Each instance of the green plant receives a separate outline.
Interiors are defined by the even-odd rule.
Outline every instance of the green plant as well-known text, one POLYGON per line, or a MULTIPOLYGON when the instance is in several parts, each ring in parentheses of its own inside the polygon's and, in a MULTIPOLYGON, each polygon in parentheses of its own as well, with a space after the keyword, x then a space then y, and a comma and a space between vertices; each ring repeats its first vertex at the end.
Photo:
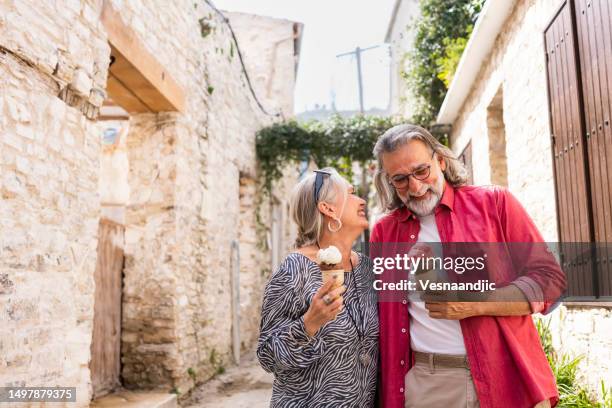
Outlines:
POLYGON ((428 127, 433 120, 441 105, 470 33, 485 0, 420 0, 420 16, 410 27, 415 29, 414 44, 405 57, 408 63, 401 66, 408 66, 409 70, 400 72, 414 97, 414 111, 411 121, 428 127))
POLYGON ((466 45, 467 45, 468 39, 471 34, 472 26, 470 25, 467 30, 466 37, 461 37, 453 39, 449 38, 445 38, 443 41, 445 51, 444 55, 436 60, 436 64, 438 67, 439 71, 437 76, 444 84, 447 90, 451 83, 466 45))
POLYGON ((602 380, 601 382, 601 386, 603 407, 606 408, 612 408, 612 388, 606 388, 604 381, 602 380))
POLYGON ((187 373, 193 381, 196 381, 196 373, 193 367, 189 367, 187 371, 187 373))
POLYGON ((217 364, 219 357, 217 352, 215 348, 213 348, 210 353, 209 360, 210 364, 214 366, 217 364))
POLYGON ((200 25, 200 33, 203 38, 204 38, 211 34, 211 33, 214 29, 214 27, 212 23, 211 24, 212 15, 210 14, 206 17, 200 18, 198 21, 200 25))
POLYGON ((262 173, 264 186, 265 190, 269 192, 273 182, 281 177, 283 167, 288 163, 294 163, 304 159, 309 147, 311 143, 311 136, 308 131, 301 126, 295 121, 289 121, 287 122, 275 123, 258 131, 256 137, 256 151, 259 164, 262 173))
POLYGON ((216 350, 214 347, 210 352, 209 361, 214 371, 215 375, 219 375, 224 373, 225 372, 225 368, 223 364, 223 360, 222 358, 216 350))
POLYGON ((342 174, 350 180, 353 175, 353 162, 365 169, 372 162, 372 150, 377 139, 387 129, 400 122, 400 118, 357 115, 349 118, 335 116, 324 122, 314 121, 302 124, 295 121, 276 123, 257 132, 256 141, 256 149, 265 191, 270 192, 274 181, 279 179, 285 166, 311 160, 319 167, 334 166, 342 174))
POLYGON ((572 357, 566 354, 557 354, 552 343, 552 333, 550 329, 550 319, 546 322, 542 319, 536 319, 536 326, 540 339, 543 348, 555 377, 559 394, 559 403, 556 407, 563 408, 612 408, 612 390, 607 389, 603 381, 601 382, 603 401, 598 402, 590 395, 586 388, 577 382, 578 365, 584 356, 572 357))

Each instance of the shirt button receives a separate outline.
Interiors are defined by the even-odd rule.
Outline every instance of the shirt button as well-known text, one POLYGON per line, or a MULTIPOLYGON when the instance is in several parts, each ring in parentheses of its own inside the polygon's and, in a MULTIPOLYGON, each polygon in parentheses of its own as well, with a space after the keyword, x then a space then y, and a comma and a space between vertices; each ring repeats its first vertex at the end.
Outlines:
POLYGON ((403 301, 402 299, 402 303, 405 304, 408 302, 404 299, 403 301))
POLYGON ((399 393, 403 393, 404 392, 404 388, 402 386, 399 391, 401 392, 399 393))
POLYGON ((401 360, 400 363, 402 365, 404 365, 404 360, 401 360))
POLYGON ((402 333, 406 333, 406 329, 404 328, 402 328, 401 331, 402 333))
POLYGON ((409 236, 411 237, 409 238, 414 239, 415 237, 415 235, 413 234, 409 236))

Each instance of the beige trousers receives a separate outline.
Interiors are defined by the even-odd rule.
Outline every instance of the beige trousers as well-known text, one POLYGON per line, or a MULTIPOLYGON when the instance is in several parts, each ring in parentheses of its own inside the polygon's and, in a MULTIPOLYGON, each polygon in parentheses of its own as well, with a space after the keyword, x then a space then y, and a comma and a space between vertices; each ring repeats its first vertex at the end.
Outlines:
POLYGON ((479 403, 469 369, 464 368, 431 367, 426 363, 416 362, 406 375, 404 391, 405 395, 405 408, 478 408, 479 403))
MULTIPOLYGON (((431 367, 426 363, 417 362, 408 372, 405 377, 405 408, 475 408, 480 407, 470 371, 465 368, 431 367)), ((545 400, 535 405, 534 408, 551 408, 549 400, 545 400)))

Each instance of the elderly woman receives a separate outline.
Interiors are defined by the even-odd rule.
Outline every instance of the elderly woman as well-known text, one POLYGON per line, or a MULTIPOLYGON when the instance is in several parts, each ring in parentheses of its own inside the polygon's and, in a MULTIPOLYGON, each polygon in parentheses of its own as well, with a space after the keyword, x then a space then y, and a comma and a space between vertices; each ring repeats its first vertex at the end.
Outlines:
POLYGON ((378 327, 376 294, 372 286, 373 273, 370 259, 351 250, 355 241, 368 225, 365 209, 365 201, 354 194, 353 187, 333 169, 324 169, 306 177, 296 186, 292 199, 292 216, 298 227, 296 251, 289 254, 271 277, 264 294, 260 335, 257 352, 262 367, 275 375, 271 407, 370 407, 374 405, 377 375, 378 347, 378 327), (341 267, 345 270, 343 285, 333 289, 333 280, 322 285, 322 273, 316 257, 319 249, 334 245, 342 255, 341 267))

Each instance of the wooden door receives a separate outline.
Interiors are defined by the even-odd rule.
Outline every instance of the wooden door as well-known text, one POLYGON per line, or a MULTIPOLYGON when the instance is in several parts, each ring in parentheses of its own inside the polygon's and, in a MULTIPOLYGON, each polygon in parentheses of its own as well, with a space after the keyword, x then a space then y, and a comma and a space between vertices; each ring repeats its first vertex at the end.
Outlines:
POLYGON ((125 226, 102 217, 99 224, 99 237, 96 268, 94 277, 95 285, 94 319, 90 366, 94 396, 96 398, 111 392, 120 386, 120 352, 121 330, 121 304, 122 278, 124 254, 124 238, 125 226))

